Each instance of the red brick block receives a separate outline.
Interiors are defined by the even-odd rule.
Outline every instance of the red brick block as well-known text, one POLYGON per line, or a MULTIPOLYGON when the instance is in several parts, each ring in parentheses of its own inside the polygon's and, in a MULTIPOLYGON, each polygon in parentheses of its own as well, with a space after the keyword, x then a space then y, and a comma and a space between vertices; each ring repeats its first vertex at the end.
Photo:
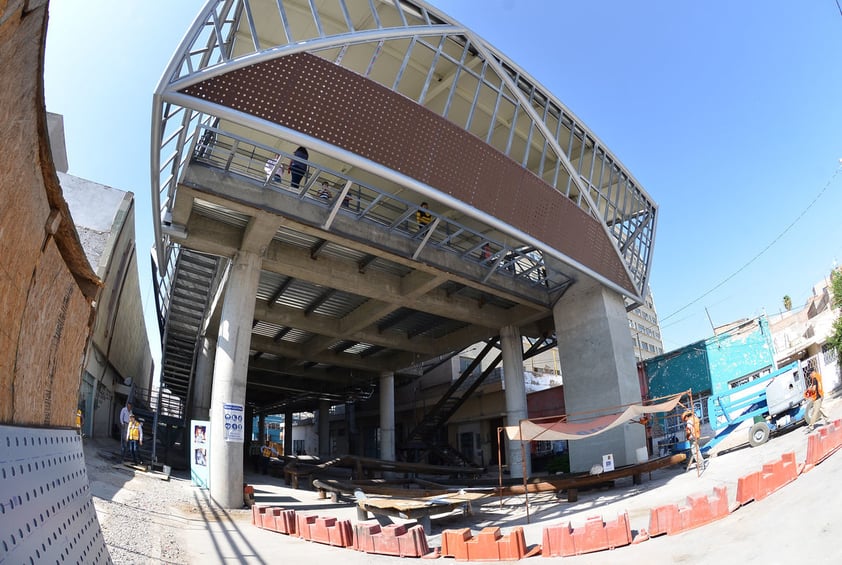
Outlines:
POLYGON ((605 523, 600 516, 588 518, 583 526, 574 529, 571 524, 545 527, 542 536, 542 554, 547 557, 558 556, 571 556, 624 546, 631 543, 632 539, 627 513, 622 513, 615 522, 605 523))
POLYGON ((453 557, 459 560, 467 560, 467 548, 466 543, 473 537, 469 528, 462 528, 454 530, 444 530, 442 533, 442 545, 441 552, 443 557, 453 557))

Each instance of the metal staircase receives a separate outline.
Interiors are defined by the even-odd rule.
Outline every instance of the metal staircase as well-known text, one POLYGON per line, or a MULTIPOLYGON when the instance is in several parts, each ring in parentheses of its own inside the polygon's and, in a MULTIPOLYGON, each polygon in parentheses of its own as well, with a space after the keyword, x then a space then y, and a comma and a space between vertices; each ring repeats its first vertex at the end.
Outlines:
POLYGON ((158 459, 156 452, 159 442, 165 449, 165 457, 169 458, 170 449, 179 442, 182 429, 186 427, 191 399, 195 364, 201 344, 200 338, 211 301, 219 280, 219 273, 222 259, 174 246, 170 251, 166 272, 161 273, 159 289, 156 296, 162 340, 161 376, 160 387, 154 397, 154 434, 166 430, 165 436, 156 436, 153 446, 153 459, 158 459))
POLYGON ((168 390, 183 401, 183 407, 188 404, 191 391, 192 377, 197 354, 200 343, 199 339, 210 302, 214 283, 220 262, 219 258, 184 249, 178 249, 175 261, 170 290, 163 321, 161 372, 161 387, 168 390))
POLYGON ((432 455, 445 464, 454 466, 473 467, 473 463, 469 462, 458 450, 449 445, 440 432, 445 429, 445 424, 480 385, 500 362, 502 358, 501 354, 482 372, 475 371, 485 357, 497 343, 497 338, 488 341, 482 351, 452 384, 441 398, 424 417, 408 436, 403 450, 406 457, 414 461, 429 460, 432 455))
MULTIPOLYGON (((409 434, 402 450, 406 458, 417 462, 434 457, 446 465, 470 467, 476 467, 473 463, 467 460, 460 451, 449 445, 446 439, 446 423, 494 370, 502 361, 502 353, 499 353, 483 372, 476 372, 476 369, 493 348, 497 347, 499 337, 488 341, 481 352, 452 384, 439 401, 427 413, 422 420, 409 434)), ((529 349, 523 354, 523 358, 527 359, 555 345, 555 340, 544 337, 531 343, 529 349)))

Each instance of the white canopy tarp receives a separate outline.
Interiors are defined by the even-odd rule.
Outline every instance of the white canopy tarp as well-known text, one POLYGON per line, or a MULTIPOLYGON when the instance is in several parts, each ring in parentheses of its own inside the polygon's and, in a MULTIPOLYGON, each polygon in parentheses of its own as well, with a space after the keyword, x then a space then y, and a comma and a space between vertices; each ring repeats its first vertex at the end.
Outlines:
POLYGON ((655 404, 637 404, 628 406, 622 413, 603 416, 583 421, 568 422, 566 417, 559 416, 559 419, 522 420, 519 426, 505 426, 506 434, 510 440, 535 441, 575 440, 592 437, 630 421, 639 419, 645 414, 668 412, 674 409, 679 403, 681 398, 685 393, 680 393, 655 404))

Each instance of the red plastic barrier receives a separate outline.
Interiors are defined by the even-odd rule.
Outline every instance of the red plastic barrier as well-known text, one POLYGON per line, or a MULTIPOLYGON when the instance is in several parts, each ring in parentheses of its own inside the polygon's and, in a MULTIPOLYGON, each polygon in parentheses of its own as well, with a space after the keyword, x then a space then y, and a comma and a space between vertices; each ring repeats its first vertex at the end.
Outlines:
POLYGON ((522 559, 526 554, 526 546, 524 533, 522 527, 516 527, 507 535, 502 535, 499 527, 485 527, 476 537, 471 536, 470 529, 446 530, 442 533, 442 555, 454 557, 459 561, 510 561, 522 559))
POLYGON ((560 556, 565 557, 620 547, 630 544, 632 539, 627 512, 619 515, 616 521, 607 523, 599 516, 588 518, 582 527, 574 528, 570 524, 545 527, 542 536, 542 554, 546 557, 560 556))
POLYGON ((310 541, 341 547, 351 547, 353 544, 353 534, 351 524, 349 520, 339 520, 333 517, 316 517, 315 521, 310 524, 310 541))
POLYGON ((266 510, 269 507, 265 505, 252 505, 252 524, 262 528, 262 515, 266 510))
POLYGON ((821 428, 815 432, 811 433, 808 437, 807 456, 802 472, 806 472, 816 466, 842 446, 842 420, 836 420, 829 425, 821 428))
POLYGON ((294 535, 301 538, 309 541, 312 538, 311 529, 317 518, 316 516, 297 514, 296 517, 296 526, 294 535))
POLYGON ((652 537, 664 534, 671 535, 692 529, 712 522, 727 516, 730 512, 728 505, 727 488, 723 486, 714 488, 713 498, 703 495, 692 495, 687 497, 687 506, 681 507, 675 504, 662 506, 650 510, 650 519, 648 535, 652 537))
POLYGON ((441 554, 445 557, 453 557, 457 560, 467 560, 467 550, 466 543, 473 537, 469 528, 462 528, 460 529, 443 531, 441 541, 442 541, 441 554))
POLYGON ((738 482, 736 500, 739 505, 743 505, 753 500, 757 501, 761 500, 790 482, 794 481, 797 477, 799 472, 793 451, 782 455, 781 459, 772 463, 764 464, 762 470, 739 478, 738 482))
POLYGON ((274 530, 280 533, 290 535, 294 535, 296 531, 296 515, 295 510, 288 510, 280 509, 281 512, 273 513, 274 521, 274 530))
POLYGON ((357 523, 354 528, 354 542, 353 547, 359 551, 370 553, 407 557, 422 557, 430 553, 423 527, 418 524, 407 529, 405 525, 394 524, 383 527, 375 523, 357 523))

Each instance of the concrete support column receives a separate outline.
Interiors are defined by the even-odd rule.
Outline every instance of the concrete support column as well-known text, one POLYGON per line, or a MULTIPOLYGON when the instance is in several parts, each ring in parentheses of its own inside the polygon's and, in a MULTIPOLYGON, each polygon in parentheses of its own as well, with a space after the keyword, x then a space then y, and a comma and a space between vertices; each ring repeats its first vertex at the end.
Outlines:
POLYGON ((326 400, 320 400, 318 412, 318 426, 319 444, 318 455, 320 459, 325 460, 329 459, 331 455, 330 450, 330 403, 326 400))
MULTIPOLYGON (((507 426, 517 426, 520 420, 528 417, 526 391, 524 377, 522 340, 519 328, 512 326, 507 326, 500 329, 507 421, 507 426)), ((522 441, 508 441, 508 457, 510 476, 514 478, 522 478, 524 475, 522 441)), ((527 456, 525 460, 526 464, 525 468, 527 478, 531 473, 531 461, 529 455, 529 445, 527 442, 523 447, 527 456)))
POLYGON ((293 448, 293 411, 286 411, 284 414, 284 427, 283 450, 285 456, 291 456, 295 455, 293 448))
POLYGON ((345 416, 347 431, 348 453, 352 455, 359 455, 358 450, 358 430, 356 420, 356 405, 352 402, 347 402, 345 405, 345 416))
MULTIPOLYGON (((571 422, 592 417, 599 411, 603 414, 617 413, 619 406, 641 402, 641 394, 632 341, 629 336, 628 319, 623 298, 618 294, 596 283, 589 285, 581 280, 567 291, 553 308, 560 362, 563 376, 565 406, 571 422), (576 416, 584 412, 590 412, 589 416, 576 416)), ((571 472, 587 471, 595 464, 602 464, 602 455, 612 454, 615 466, 637 463, 636 449, 645 446, 645 431, 639 424, 626 424, 592 438, 569 442, 571 472)))
POLYGON ((383 372, 380 377, 379 387, 380 415, 380 459, 391 461, 396 461, 395 434, 395 421, 394 404, 395 400, 394 381, 394 372, 383 372))
POLYGON ((265 422, 265 414, 260 414, 258 417, 258 427, 257 436, 258 442, 262 445, 268 437, 265 422))
POLYGON ((225 441, 224 404, 245 405, 248 358, 254 309, 254 300, 259 280, 261 260, 257 254, 241 252, 235 258, 229 273, 219 329, 216 351, 210 410, 211 427, 209 480, 211 496, 216 503, 225 508, 241 508, 243 503, 242 485, 243 481, 243 441, 225 441))
POLYGON ((198 420, 205 420, 209 419, 213 378, 214 360, 216 352, 216 340, 210 337, 206 337, 202 339, 201 346, 197 360, 196 365, 192 389, 192 404, 191 418, 198 420))

